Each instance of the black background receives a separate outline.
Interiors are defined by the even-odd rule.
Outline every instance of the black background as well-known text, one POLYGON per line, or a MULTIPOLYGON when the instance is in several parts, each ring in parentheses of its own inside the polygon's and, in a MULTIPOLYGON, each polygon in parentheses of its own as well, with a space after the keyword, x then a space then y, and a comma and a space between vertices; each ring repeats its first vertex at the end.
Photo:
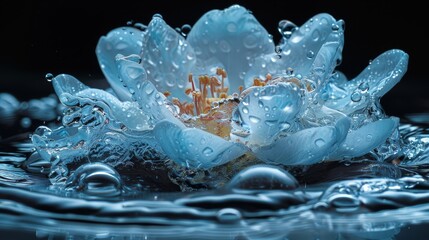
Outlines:
POLYGON ((116 1, 112 4, 106 1, 59 1, 3 1, 0 7, 0 92, 11 92, 21 100, 37 97, 42 97, 52 93, 52 86, 43 78, 48 71, 54 74, 69 73, 90 85, 103 78, 95 56, 95 47, 99 37, 114 28, 123 26, 130 20, 147 24, 154 13, 160 13, 170 26, 177 27, 196 22, 201 15, 212 9, 223 9, 235 3, 239 4, 252 11, 261 24, 278 40, 277 23, 284 18, 300 25, 319 12, 326 12, 346 22, 345 45, 342 64, 338 69, 344 72, 351 79, 367 66, 369 60, 374 58, 384 51, 394 48, 402 49, 410 55, 409 70, 400 83, 384 97, 382 103, 388 113, 394 115, 417 112, 425 112, 429 110, 429 100, 426 65, 428 53, 425 36, 428 29, 425 18, 429 15, 422 3, 381 1, 296 1, 291 0, 273 1, 140 1, 116 1))

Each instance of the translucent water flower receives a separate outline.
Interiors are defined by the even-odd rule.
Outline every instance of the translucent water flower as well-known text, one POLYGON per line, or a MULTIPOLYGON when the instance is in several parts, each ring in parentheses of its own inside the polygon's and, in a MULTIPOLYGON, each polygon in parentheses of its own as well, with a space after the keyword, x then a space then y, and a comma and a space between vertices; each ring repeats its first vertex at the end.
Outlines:
POLYGON ((60 100, 68 109, 63 119, 63 127, 55 130, 39 128, 33 136, 33 141, 41 157, 58 163, 80 159, 91 161, 104 161, 116 166, 133 157, 144 159, 153 158, 168 158, 185 167, 207 169, 229 162, 248 152, 267 163, 287 165, 307 165, 330 159, 352 159, 366 154, 382 145, 397 132, 398 118, 385 116, 378 100, 397 83, 406 71, 409 56, 400 50, 390 50, 380 55, 358 76, 350 81, 334 68, 341 60, 344 41, 344 22, 336 20, 328 14, 318 14, 299 27, 285 20, 279 22, 279 30, 282 35, 281 41, 276 47, 271 36, 249 11, 236 4, 224 10, 212 10, 201 17, 186 36, 170 27, 159 15, 155 15, 145 29, 125 27, 115 29, 99 40, 96 51, 101 68, 113 90, 109 91, 89 88, 71 76, 62 74, 53 79, 54 88, 60 100))

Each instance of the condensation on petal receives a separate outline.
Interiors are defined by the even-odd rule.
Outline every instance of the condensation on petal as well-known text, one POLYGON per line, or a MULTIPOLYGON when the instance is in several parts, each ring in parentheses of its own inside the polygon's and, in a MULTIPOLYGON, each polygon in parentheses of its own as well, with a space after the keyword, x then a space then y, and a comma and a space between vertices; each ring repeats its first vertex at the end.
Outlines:
POLYGON ((127 87, 131 94, 131 98, 139 104, 144 114, 150 118, 149 124, 152 126, 158 121, 168 117, 172 122, 175 118, 172 112, 169 111, 166 106, 166 97, 156 89, 153 83, 148 80, 145 69, 139 64, 137 62, 130 60, 126 57, 118 55, 116 60, 118 66, 118 70, 121 82, 127 87))
POLYGON ((346 81, 334 79, 329 83, 331 88, 325 88, 323 94, 326 95, 325 100, 326 100, 325 104, 330 107, 341 111, 347 114, 360 110, 369 106, 372 102, 377 101, 396 84, 398 83, 407 70, 408 56, 404 51, 394 49, 396 50, 390 50, 382 54, 372 61, 372 63, 360 74, 354 79, 350 81, 346 81), (339 92, 338 89, 341 89, 341 96, 335 94, 339 92))
POLYGON ((206 169, 220 165, 230 161, 242 155, 246 152, 246 148, 239 144, 227 141, 217 136, 196 128, 187 128, 181 127, 171 122, 164 120, 157 123, 154 129, 154 134, 156 139, 167 156, 177 163, 190 168, 201 168, 206 169))
POLYGON ((143 43, 143 48, 141 53, 142 57, 142 63, 147 72, 148 78, 156 87, 161 92, 170 92, 173 96, 183 100, 190 98, 185 93, 185 89, 188 85, 188 75, 195 64, 196 60, 194 50, 184 38, 172 28, 165 23, 165 21, 158 17, 154 17, 148 26, 146 35, 144 36, 143 43))
POLYGON ((292 133, 301 128, 297 116, 301 109, 304 101, 302 92, 294 83, 289 82, 285 83, 279 83, 275 85, 270 85, 263 87, 256 87, 246 90, 247 94, 243 98, 235 112, 233 118, 233 127, 231 135, 231 139, 245 143, 249 146, 262 146, 271 144, 278 135, 292 133), (242 133, 245 128, 249 132, 245 136, 242 133))
MULTIPOLYGON (((304 24, 296 31, 294 31, 291 37, 285 41, 283 45, 280 46, 284 55, 285 63, 288 67, 292 67, 296 72, 305 75, 310 70, 315 58, 325 43, 335 41, 333 42, 338 42, 338 46, 341 52, 344 42, 342 21, 335 20, 330 14, 322 13, 313 17, 304 24)), ((334 51, 337 51, 336 47, 334 51)), ((341 57, 341 53, 340 55, 337 57, 341 57)))
POLYGON ((207 65, 206 62, 210 62, 212 66, 216 61, 225 67, 228 73, 229 84, 232 91, 238 91, 238 87, 243 85, 244 76, 251 67, 251 63, 255 57, 274 52, 274 45, 266 30, 260 24, 252 14, 244 8, 238 5, 234 5, 224 10, 213 10, 208 12, 204 15, 196 22, 188 36, 188 41, 194 48, 198 61, 202 61, 197 65, 207 65))
POLYGON ((363 83, 368 83, 368 92, 375 97, 380 98, 386 93, 395 85, 399 82, 407 70, 408 62, 408 54, 400 50, 394 49, 385 52, 372 61, 370 65, 360 74, 354 79, 347 83, 345 87, 351 92, 357 88, 363 83))
POLYGON ((364 155, 370 151, 376 148, 386 141, 386 140, 393 132, 398 126, 400 120, 392 116, 391 118, 378 120, 374 122, 369 123, 355 130, 351 130, 344 141, 334 153, 329 158, 336 159, 347 159, 364 155))
POLYGON ((96 54, 101 68, 106 78, 120 100, 131 100, 131 94, 122 85, 119 81, 115 58, 117 54, 121 54, 126 56, 133 54, 140 54, 142 47, 142 42, 144 34, 145 33, 135 28, 127 27, 122 27, 110 31, 107 35, 100 38, 96 48, 96 54))
POLYGON ((97 89, 87 89, 80 92, 75 96, 79 98, 80 105, 91 104, 100 107, 109 115, 114 119, 124 124, 128 128, 134 130, 147 130, 151 128, 149 121, 149 116, 144 113, 136 102, 122 102, 112 95, 105 91, 97 89))
MULTIPOLYGON (((315 16, 309 20, 293 33, 289 39, 284 39, 283 43, 278 46, 282 53, 273 53, 257 58, 253 64, 252 68, 245 77, 245 83, 246 87, 252 86, 254 77, 262 78, 268 73, 275 75, 285 74, 287 68, 293 69, 295 74, 299 74, 303 76, 309 76, 314 70, 319 75, 323 70, 323 75, 327 75, 331 73, 333 69, 341 58, 342 49, 344 44, 344 30, 342 25, 342 21, 337 21, 329 14, 323 13, 315 16), (325 65, 320 60, 326 60, 325 65)), ((318 82, 323 81, 321 78, 318 82)))
POLYGON ((316 87, 323 86, 327 81, 331 75, 337 65, 337 59, 341 59, 342 47, 342 43, 338 42, 328 42, 322 45, 320 50, 315 57, 310 69, 310 76, 307 77, 316 84, 316 87))
POLYGON ((72 105, 76 104, 76 100, 72 97, 74 96, 78 93, 84 90, 89 89, 89 87, 85 85, 78 80, 74 77, 70 75, 66 74, 60 74, 55 77, 52 81, 53 86, 54 90, 62 103, 66 105, 72 105))
POLYGON ((347 133, 349 125, 349 121, 345 118, 337 122, 336 126, 328 126, 309 128, 299 131, 287 137, 281 138, 276 141, 271 145, 255 149, 254 152, 257 157, 262 160, 271 163, 279 163, 285 165, 307 165, 316 163, 326 159, 329 154, 333 152, 344 139, 347 133))

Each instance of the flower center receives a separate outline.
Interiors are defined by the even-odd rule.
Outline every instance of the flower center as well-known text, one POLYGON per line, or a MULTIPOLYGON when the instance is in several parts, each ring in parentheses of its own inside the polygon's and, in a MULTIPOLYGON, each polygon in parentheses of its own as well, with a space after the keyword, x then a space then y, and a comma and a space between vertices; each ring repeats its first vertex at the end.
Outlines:
MULTIPOLYGON (((241 93, 243 89, 243 85, 239 87, 239 93, 235 93, 231 96, 228 95, 229 88, 225 86, 225 80, 227 76, 227 72, 222 68, 216 68, 216 75, 212 76, 206 75, 201 75, 197 78, 198 82, 198 88, 197 90, 193 75, 191 72, 188 76, 188 80, 191 84, 191 88, 187 88, 184 92, 188 95, 191 94, 193 101, 191 102, 185 102, 187 101, 180 102, 180 100, 176 98, 172 99, 173 104, 179 107, 180 111, 180 114, 186 114, 195 116, 199 116, 201 114, 206 114, 212 109, 212 105, 219 105, 215 104, 230 97, 238 97, 238 94, 241 93)), ((168 92, 164 94, 168 94, 168 92)))

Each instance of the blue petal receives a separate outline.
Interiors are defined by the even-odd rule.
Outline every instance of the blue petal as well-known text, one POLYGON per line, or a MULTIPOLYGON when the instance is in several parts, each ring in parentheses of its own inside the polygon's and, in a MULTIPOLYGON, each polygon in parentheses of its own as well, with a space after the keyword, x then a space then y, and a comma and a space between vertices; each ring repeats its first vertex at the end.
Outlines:
POLYGON ((152 82, 148 81, 147 78, 145 69, 139 64, 134 61, 128 59, 134 56, 125 57, 121 55, 118 55, 116 60, 117 62, 120 79, 123 83, 129 90, 131 94, 131 98, 139 104, 141 109, 146 116, 149 116, 150 120, 150 125, 154 125, 156 122, 165 118, 169 118, 171 120, 175 119, 172 112, 169 111, 166 106, 166 97, 156 89, 152 82))
POLYGON ((145 130, 150 129, 149 118, 139 107, 137 103, 133 102, 122 102, 111 94, 105 91, 97 89, 91 89, 72 76, 64 74, 62 74, 55 77, 52 82, 55 90, 60 100, 64 105, 71 106, 78 106, 80 107, 88 105, 98 106, 117 120, 124 124, 127 128, 135 130, 145 130))
POLYGON ((244 8, 238 5, 234 5, 224 10, 213 10, 208 12, 199 19, 193 27, 188 36, 189 43, 193 46, 198 60, 204 63, 198 65, 213 65, 213 62, 217 62, 225 67, 228 74, 229 83, 231 91, 238 91, 239 86, 243 85, 244 76, 251 66, 250 64, 255 57, 274 52, 274 45, 268 33, 260 24, 252 14, 244 8))
POLYGON ((119 81, 115 60, 116 55, 119 54, 125 55, 125 56, 133 54, 140 54, 142 47, 142 40, 145 33, 135 28, 127 27, 122 27, 110 31, 107 35, 100 38, 96 48, 96 53, 99 63, 104 74, 109 83, 121 101, 122 100, 130 100, 131 95, 122 85, 119 81))
POLYGON ((243 96, 243 99, 238 106, 234 114, 233 119, 231 139, 242 142, 251 147, 256 146, 262 146, 271 144, 273 140, 281 134, 293 132, 299 129, 299 119, 296 117, 301 110, 304 100, 302 91, 293 83, 289 82, 282 82, 275 85, 270 85, 263 87, 254 87, 246 90, 247 95, 243 96), (248 132, 248 135, 241 134, 245 128, 248 132))
POLYGON ((195 54, 192 48, 181 35, 169 26, 160 17, 154 17, 148 26, 146 35, 144 36, 142 54, 142 63, 148 74, 148 78, 156 87, 161 92, 169 91, 174 97, 181 99, 186 99, 190 98, 185 93, 185 89, 188 84, 188 75, 195 64, 196 61, 195 54))
MULTIPOLYGON (((337 89, 343 89, 345 93, 342 98, 327 98, 326 105, 341 111, 347 114, 357 111, 366 107, 371 103, 369 102, 379 99, 395 85, 398 83, 407 70, 408 59, 408 55, 404 52, 400 50, 391 50, 382 54, 372 61, 372 63, 360 74, 354 79, 350 81, 339 81, 333 82, 337 89), (355 95, 357 98, 353 99, 355 95)), ((327 96, 332 93, 326 92, 327 96)))
POLYGON ((90 104, 100 107, 110 115, 112 116, 112 118, 124 124, 128 128, 132 130, 139 130, 139 131, 151 129, 152 127, 149 121, 149 117, 141 110, 136 102, 122 102, 112 95, 105 91, 97 89, 86 89, 76 94, 75 98, 76 97, 81 105, 90 104))
POLYGON ((53 86, 54 90, 62 103, 66 105, 72 105, 76 104, 76 101, 68 97, 69 96, 73 96, 77 94, 77 93, 86 89, 89 89, 89 87, 85 85, 75 78, 73 76, 65 74, 60 74, 55 77, 52 81, 53 86))
POLYGON ((181 165, 193 168, 201 168, 206 169, 220 165, 232 160, 242 155, 246 152, 246 148, 240 144, 229 142, 217 136, 196 128, 187 128, 181 127, 169 121, 164 120, 157 123, 153 131, 156 139, 167 156, 177 163, 181 165))
POLYGON ((370 65, 360 74, 354 79, 346 84, 346 88, 352 90, 356 89, 360 84, 365 82, 369 84, 368 92, 373 96, 377 97, 381 97, 391 89, 395 85, 399 82, 407 70, 408 60, 408 54, 400 50, 394 49, 385 52, 372 61, 370 65))
POLYGON ((351 158, 361 156, 366 154, 372 150, 376 148, 386 141, 387 138, 392 135, 393 131, 398 127, 399 121, 397 118, 391 117, 392 118, 378 120, 374 122, 369 123, 355 130, 350 131, 344 141, 334 153, 329 158, 336 159, 340 159, 351 158))
POLYGON ((253 151, 258 158, 266 162, 287 165, 307 165, 319 162, 327 158, 338 146, 342 142, 343 142, 350 124, 348 118, 340 119, 335 126, 328 126, 309 128, 299 131, 287 137, 281 138, 276 141, 271 145, 259 148, 253 151))
MULTIPOLYGON (((289 39, 284 39, 284 43, 280 45, 281 53, 274 53, 259 57, 255 61, 251 70, 246 76, 245 81, 246 87, 252 86, 254 77, 260 78, 264 78, 267 73, 274 75, 278 75, 285 74, 286 68, 292 68, 295 74, 299 74, 303 76, 309 76, 314 70, 319 75, 322 71, 324 75, 330 74, 337 63, 337 60, 341 59, 341 55, 344 41, 342 21, 337 21, 329 14, 323 13, 315 16, 308 21, 292 34, 289 39)), ((322 80, 315 79, 318 83, 322 80)))

